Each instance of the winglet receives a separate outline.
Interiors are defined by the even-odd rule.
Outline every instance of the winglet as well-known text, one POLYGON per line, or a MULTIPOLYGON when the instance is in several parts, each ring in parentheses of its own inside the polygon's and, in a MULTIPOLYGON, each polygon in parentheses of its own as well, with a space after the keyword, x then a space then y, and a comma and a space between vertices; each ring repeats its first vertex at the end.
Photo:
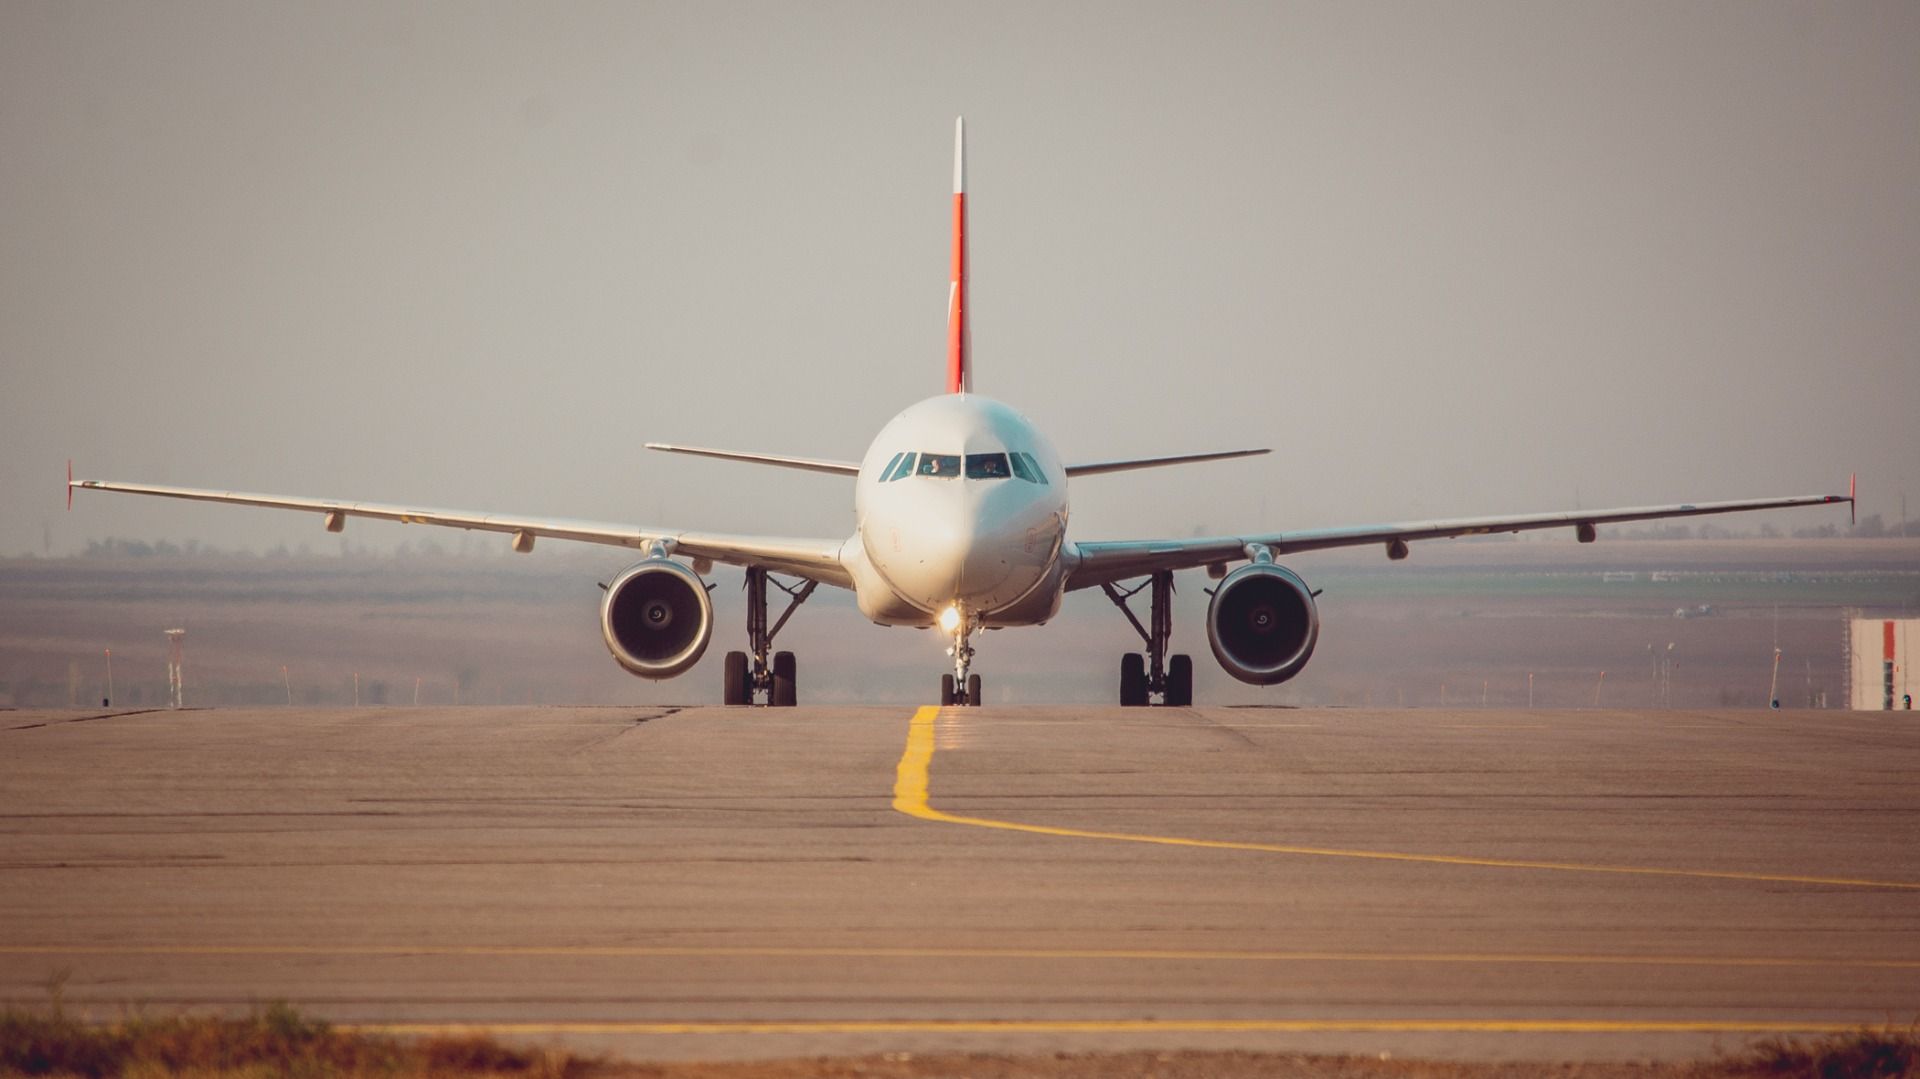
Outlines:
POLYGON ((67 462, 67 480, 66 487, 67 509, 71 512, 73 495, 73 484, 72 461, 70 457, 67 462))
POLYGON ((1850 473, 1848 501, 1850 513, 1850 525, 1857 525, 1857 506, 1856 497, 1857 473, 1850 473))
POLYGON ((947 362, 947 393, 971 393, 970 330, 970 311, 967 305, 967 247, 965 235, 966 213, 965 207, 964 118, 956 118, 955 136, 952 261, 950 287, 947 362))

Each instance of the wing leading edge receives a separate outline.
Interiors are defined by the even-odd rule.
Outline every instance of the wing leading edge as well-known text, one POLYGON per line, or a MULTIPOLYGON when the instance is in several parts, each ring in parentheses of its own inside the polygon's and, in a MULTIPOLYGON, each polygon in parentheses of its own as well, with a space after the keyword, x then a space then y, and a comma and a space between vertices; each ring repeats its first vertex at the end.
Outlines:
POLYGON ((1238 458, 1268 454, 1272 451, 1268 448, 1242 449, 1151 458, 1130 459, 1067 465, 1064 470, 1068 478, 1084 476, 1238 458))
POLYGON ((643 444, 644 448, 655 451, 697 456, 810 471, 856 476, 860 466, 855 462, 717 449, 649 442, 643 444))
POLYGON ((1421 540, 1569 527, 1579 530, 1586 541, 1596 525, 1802 506, 1853 503, 1852 494, 1793 496, 1760 499, 1579 511, 1447 519, 1192 539, 1092 542, 1073 545, 1078 558, 1068 577, 1069 590, 1096 586, 1164 570, 1175 570, 1246 559, 1248 546, 1264 546, 1275 555, 1332 548, 1383 544, 1392 557, 1404 557, 1404 543, 1421 540))
POLYGON ((736 536, 560 518, 535 517, 426 507, 91 480, 68 480, 68 490, 94 490, 320 513, 329 531, 341 531, 347 518, 356 517, 510 534, 515 550, 529 551, 535 538, 540 537, 643 549, 665 542, 675 555, 733 565, 758 567, 835 586, 851 588, 853 583, 841 560, 842 540, 736 536))

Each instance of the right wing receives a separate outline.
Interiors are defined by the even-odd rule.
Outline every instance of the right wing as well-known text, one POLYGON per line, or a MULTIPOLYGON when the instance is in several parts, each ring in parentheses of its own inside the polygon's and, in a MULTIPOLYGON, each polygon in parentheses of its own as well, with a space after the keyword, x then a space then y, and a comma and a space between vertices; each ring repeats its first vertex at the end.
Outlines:
POLYGON ((1574 526, 1587 539, 1596 525, 1800 506, 1854 503, 1852 494, 1796 496, 1737 501, 1432 520, 1190 539, 1106 541, 1072 544, 1074 561, 1066 584, 1069 590, 1091 587, 1158 572, 1246 560, 1249 546, 1265 547, 1274 555, 1382 543, 1393 557, 1405 557, 1405 542, 1421 540, 1574 526))
POLYGON ((1256 448, 1151 458, 1132 459, 1069 465, 1065 466, 1065 472, 1068 477, 1099 474, 1261 455, 1271 452, 1269 448, 1256 448))
POLYGON ((557 518, 536 517, 378 503, 91 480, 68 480, 69 490, 95 490, 321 513, 329 531, 340 531, 349 516, 511 534, 515 550, 530 550, 535 536, 644 549, 664 541, 675 555, 733 565, 761 568, 850 589, 853 583, 840 558, 842 540, 736 536, 557 518))

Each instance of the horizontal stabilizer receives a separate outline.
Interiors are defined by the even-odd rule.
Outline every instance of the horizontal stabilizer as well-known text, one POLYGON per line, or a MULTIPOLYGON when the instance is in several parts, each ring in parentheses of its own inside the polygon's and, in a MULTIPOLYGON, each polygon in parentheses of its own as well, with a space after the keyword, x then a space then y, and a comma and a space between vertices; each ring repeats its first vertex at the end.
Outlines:
POLYGON ((645 444, 645 448, 658 451, 699 456, 803 470, 853 476, 859 473, 858 463, 780 455, 721 450, 708 448, 681 446, 650 442, 645 444))
POLYGON ((1064 471, 1070 477, 1134 470, 1262 455, 1272 452, 1267 447, 1185 455, 1112 461, 1067 466, 1064 471))

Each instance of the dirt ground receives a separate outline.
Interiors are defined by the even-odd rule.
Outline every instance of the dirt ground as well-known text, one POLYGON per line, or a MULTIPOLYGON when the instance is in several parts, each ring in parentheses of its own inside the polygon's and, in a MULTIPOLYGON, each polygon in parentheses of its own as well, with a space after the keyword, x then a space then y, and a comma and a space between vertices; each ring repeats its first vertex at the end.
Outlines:
POLYGON ((983 1054, 891 1055, 853 1058, 816 1058, 726 1063, 619 1064, 596 1069, 593 1075, 607 1079, 919 1079, 1549 1079, 1716 1079, 1779 1074, 1734 1056, 1699 1062, 1633 1062, 1577 1063, 1529 1062, 1475 1063, 1227 1052, 1137 1052, 1110 1054, 990 1055, 983 1054))

